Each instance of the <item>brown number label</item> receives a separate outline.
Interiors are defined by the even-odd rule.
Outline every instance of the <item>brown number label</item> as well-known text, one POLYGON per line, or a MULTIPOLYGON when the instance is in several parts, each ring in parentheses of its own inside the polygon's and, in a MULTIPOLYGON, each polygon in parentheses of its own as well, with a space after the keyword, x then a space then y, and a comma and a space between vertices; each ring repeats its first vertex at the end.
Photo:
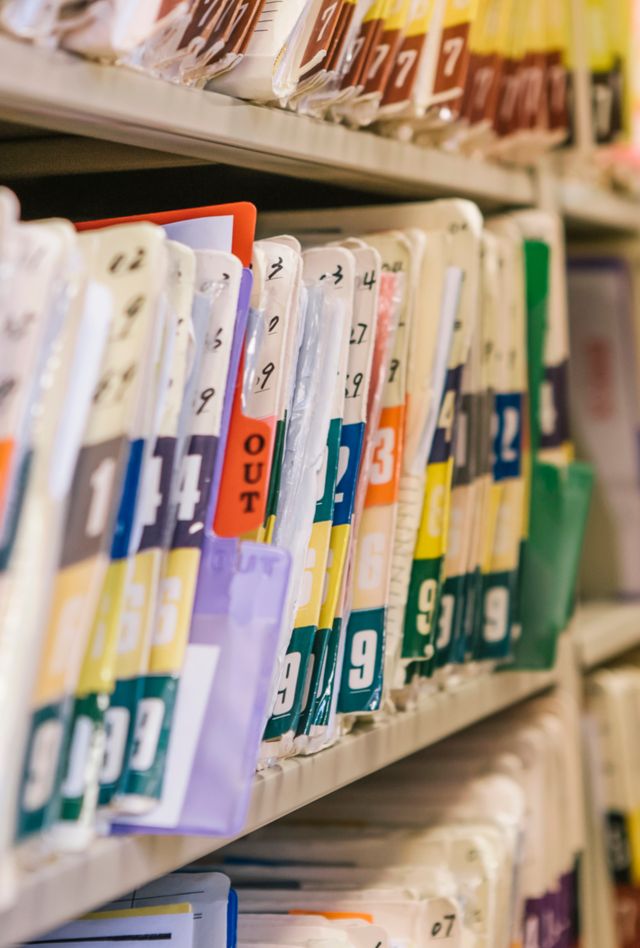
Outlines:
POLYGON ((505 136, 514 131, 517 125, 517 114, 518 92, 520 78, 519 74, 518 61, 513 59, 505 59, 504 66, 500 79, 500 85, 498 93, 498 106, 496 114, 495 129, 499 136, 505 136))
POLYGON ((216 24, 203 48, 203 53, 220 42, 222 47, 208 60, 208 65, 214 64, 228 54, 238 53, 247 43, 253 27, 256 23, 262 11, 264 0, 242 0, 242 2, 228 5, 216 24))
POLYGON ((519 88, 519 100, 517 114, 518 128, 525 128, 546 127, 546 58, 544 53, 527 53, 524 59, 521 68, 519 88))
POLYGON ((197 0, 192 12, 189 23, 180 41, 178 49, 183 50, 187 48, 194 39, 201 37, 206 39, 214 28, 221 14, 226 6, 233 3, 233 0, 197 0))
POLYGON ((547 90, 549 125, 550 129, 568 129, 569 122, 567 96, 567 72, 561 51, 554 51, 547 54, 547 90))
POLYGON ((400 29, 388 30, 384 29, 378 42, 372 53, 368 70, 365 74, 364 94, 382 93, 385 89, 398 52, 402 42, 402 33, 400 29))
POLYGON ((344 0, 322 0, 321 5, 314 24, 301 62, 300 69, 301 74, 308 72, 312 66, 316 65, 318 57, 324 59, 328 51, 338 22, 340 11, 344 0), (320 56, 323 52, 325 55, 320 56))
POLYGON ((496 53, 489 55, 471 54, 470 59, 462 111, 472 125, 487 119, 493 126, 497 110, 503 59, 496 53))
POLYGON ((350 64, 341 84, 342 89, 353 87, 361 85, 367 73, 367 68, 372 50, 377 44, 383 28, 383 21, 378 19, 363 22, 356 38, 353 43, 350 53, 350 64))
POLYGON ((441 43, 434 84, 434 93, 442 93, 458 88, 463 89, 469 63, 469 48, 468 43, 469 23, 466 22, 444 28, 441 43))
POLYGON ((242 23, 237 25, 236 29, 239 34, 241 26, 244 30, 239 37, 239 41, 236 48, 236 30, 229 41, 229 51, 237 53, 239 55, 244 54, 253 34, 255 30, 261 29, 260 24, 262 17, 270 18, 278 4, 277 0, 261 0, 256 4, 250 4, 253 11, 250 19, 243 18, 242 23))
POLYGON ((355 12, 355 4, 350 2, 346 2, 342 4, 336 28, 332 45, 328 55, 326 66, 327 70, 334 70, 339 67, 347 38, 355 12))
POLYGON ((410 99, 416 76, 421 52, 425 39, 425 33, 411 36, 404 36, 400 48, 393 64, 385 90, 382 105, 394 104, 406 101, 410 99))
POLYGON ((165 19, 179 4, 182 0, 162 0, 156 20, 158 23, 165 19))
POLYGON ((260 0, 238 0, 227 4, 205 44, 203 52, 221 43, 220 51, 216 54, 216 58, 225 54, 235 52, 240 43, 246 30, 254 19, 260 5, 260 0))

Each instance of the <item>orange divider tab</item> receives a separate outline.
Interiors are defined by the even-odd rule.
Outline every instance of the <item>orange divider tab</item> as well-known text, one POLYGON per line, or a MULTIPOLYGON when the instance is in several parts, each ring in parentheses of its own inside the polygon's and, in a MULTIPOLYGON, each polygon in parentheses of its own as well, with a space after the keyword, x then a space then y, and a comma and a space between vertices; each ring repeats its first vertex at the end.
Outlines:
POLYGON ((80 231, 99 229, 119 224, 143 221, 154 223, 160 226, 183 221, 208 217, 233 217, 232 251, 241 261, 244 267, 249 267, 251 263, 257 212, 255 206, 248 202, 235 202, 233 203, 160 212, 156 212, 76 223, 76 229, 80 231))
POLYGON ((246 416, 242 409, 241 389, 243 374, 241 366, 236 386, 225 456, 213 526, 214 532, 220 537, 237 537, 259 528, 264 521, 273 453, 276 418, 257 419, 246 416))
POLYGON ((373 924, 373 916, 367 913, 330 911, 323 911, 299 909, 293 909, 287 914, 298 915, 314 915, 324 917, 330 920, 357 919, 373 924))
POLYGON ((383 408, 375 438, 369 477, 369 483, 365 503, 366 507, 395 503, 397 498, 402 458, 402 447, 404 434, 405 404, 383 408))
POLYGON ((10 467, 14 449, 14 443, 13 439, 0 440, 0 515, 2 515, 7 501, 10 467))

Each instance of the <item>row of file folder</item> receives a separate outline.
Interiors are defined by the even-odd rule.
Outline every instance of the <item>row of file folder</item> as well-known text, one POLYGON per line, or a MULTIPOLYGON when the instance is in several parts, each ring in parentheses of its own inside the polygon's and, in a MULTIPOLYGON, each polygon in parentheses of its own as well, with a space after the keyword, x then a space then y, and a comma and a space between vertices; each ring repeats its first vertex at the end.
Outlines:
POLYGON ((161 943, 169 948, 237 948, 238 901, 236 891, 231 887, 230 880, 224 873, 202 870, 194 865, 179 873, 173 873, 146 885, 103 908, 38 939, 38 944, 75 945, 115 942, 126 948, 144 943, 161 943))
POLYGON ((116 61, 174 82, 200 86, 237 97, 272 104, 355 126, 375 124, 382 134, 530 163, 534 155, 566 140, 570 128, 572 48, 573 41, 568 0, 527 4, 507 0, 252 0, 243 4, 236 0, 125 0, 110 3, 31 2, 6 0, 0 8, 0 22, 9 33, 38 42, 56 42, 67 49, 96 59, 116 61))
POLYGON ((297 820, 277 823, 179 872, 148 885, 94 915, 47 935, 38 943, 81 944, 102 937, 147 934, 175 925, 170 938, 181 947, 204 945, 214 948, 289 945, 313 948, 389 948, 395 944, 411 948, 572 948, 580 942, 580 912, 577 880, 583 841, 578 712, 570 697, 561 694, 537 700, 358 783, 301 812, 297 820))
POLYGON ((596 829, 602 836, 610 883, 614 895, 613 904, 617 945, 621 948, 633 948, 640 938, 640 843, 638 818, 640 813, 640 761, 637 748, 637 730, 639 723, 640 670, 635 660, 591 674, 587 680, 586 701, 589 771, 592 784, 593 808, 598 821, 596 829))
POLYGON ((55 852, 86 848, 96 832, 234 834, 242 828, 256 767, 328 747, 362 718, 411 706, 500 664, 548 669, 569 616, 591 483, 591 470, 571 459, 566 398, 568 340, 561 224, 543 212, 523 212, 485 222, 475 204, 455 199, 410 205, 259 215, 247 204, 231 204, 72 225, 62 220, 22 223, 13 194, 1 191, 0 207, 0 715, 12 724, 0 732, 0 852, 4 865, 30 867, 55 852))

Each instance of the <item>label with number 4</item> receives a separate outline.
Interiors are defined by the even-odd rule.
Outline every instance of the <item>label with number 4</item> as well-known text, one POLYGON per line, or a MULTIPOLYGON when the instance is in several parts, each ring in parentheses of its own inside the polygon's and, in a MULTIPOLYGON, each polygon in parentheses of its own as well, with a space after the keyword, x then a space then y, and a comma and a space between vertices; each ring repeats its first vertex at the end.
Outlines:
POLYGON ((432 659, 434 652, 435 621, 438 610, 443 561, 447 542, 453 468, 452 443, 461 379, 461 365, 448 370, 437 427, 428 463, 423 508, 414 557, 406 611, 402 653, 404 659, 432 659))
MULTIPOLYGON (((203 545, 211 503, 215 501, 215 473, 219 443, 224 441, 223 412, 224 393, 219 394, 217 387, 211 405, 204 405, 201 396, 197 397, 191 409, 187 447, 175 487, 176 520, 168 552, 164 559, 155 614, 148 669, 131 738, 131 756, 124 786, 124 795, 157 799, 161 795, 171 727, 178 689, 178 679, 185 655, 195 598, 203 545), (219 400, 219 409, 212 403, 219 400)), ((226 387, 234 385, 248 310, 250 283, 241 273, 238 260, 227 254, 208 253, 203 259, 198 255, 196 286, 202 289, 207 281, 220 276, 219 269, 223 263, 227 277, 222 295, 217 298, 211 311, 205 356, 200 367, 197 392, 203 393, 209 380, 214 377, 226 387)))

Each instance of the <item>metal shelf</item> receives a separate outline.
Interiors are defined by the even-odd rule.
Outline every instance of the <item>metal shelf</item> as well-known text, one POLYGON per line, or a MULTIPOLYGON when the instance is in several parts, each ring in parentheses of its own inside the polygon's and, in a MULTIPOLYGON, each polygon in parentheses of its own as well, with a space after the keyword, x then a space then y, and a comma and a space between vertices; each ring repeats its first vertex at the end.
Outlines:
MULTIPOLYGON (((221 163, 263 172, 346 186, 369 192, 414 199, 453 194, 473 199, 486 209, 536 204, 537 184, 531 172, 384 138, 375 134, 247 103, 211 92, 174 85, 125 68, 89 62, 65 52, 23 44, 8 36, 0 36, 0 174, 6 179, 118 169, 221 163)), ((627 233, 640 230, 640 202, 576 180, 549 175, 556 203, 573 231, 627 233)))
POLYGON ((560 182, 558 188, 558 205, 569 227, 575 232, 591 233, 605 231, 622 235, 640 231, 640 202, 631 196, 626 196, 592 185, 576 181, 566 180, 560 182))
POLYGON ((640 603, 596 601, 582 606, 578 609, 573 622, 573 636, 579 662, 583 669, 591 669, 618 657, 631 650, 640 647, 640 603))
MULTIPOLYGON (((370 725, 362 725, 331 748, 311 758, 296 758, 256 776, 254 792, 244 835, 352 782, 438 741, 474 723, 555 685, 555 673, 509 673, 487 675, 468 681, 455 691, 438 693, 417 710, 388 716, 370 725)), ((149 837, 98 839, 87 853, 60 858, 20 879, 16 903, 7 911, 0 913, 0 946, 5 946, 31 938, 157 877, 225 845, 229 840, 192 837, 149 837)))
MULTIPOLYGON (((209 162, 222 162, 274 173, 347 185, 364 190, 416 198, 451 193, 472 198, 484 206, 525 205, 534 202, 533 182, 529 173, 427 149, 283 111, 256 106, 211 92, 177 86, 122 68, 88 62, 64 52, 26 45, 7 37, 0 37, 0 119, 68 134, 86 136, 209 162)), ((0 152, 0 171, 6 176, 23 176, 43 171, 32 142, 24 141, 0 152)), ((62 158, 49 164, 52 174, 78 169, 78 161, 70 158, 68 143, 62 142, 62 158)), ((86 170, 92 169, 90 151, 86 170)))

